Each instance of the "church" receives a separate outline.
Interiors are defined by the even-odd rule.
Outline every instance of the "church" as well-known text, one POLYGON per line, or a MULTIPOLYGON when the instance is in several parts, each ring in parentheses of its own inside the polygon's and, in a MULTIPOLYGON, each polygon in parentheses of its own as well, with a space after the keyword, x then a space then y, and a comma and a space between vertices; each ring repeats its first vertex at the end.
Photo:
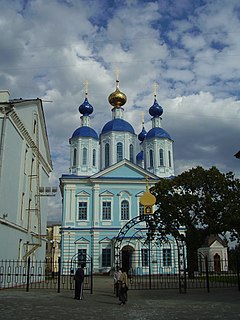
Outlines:
MULTIPOLYGON (((62 197, 62 232, 61 253, 62 261, 71 261, 75 256, 82 261, 91 256, 93 273, 107 273, 114 267, 114 247, 119 231, 132 219, 143 214, 144 206, 139 202, 146 189, 146 176, 150 187, 154 185, 162 178, 169 178, 174 176, 173 141, 169 133, 162 128, 161 124, 163 109, 157 101, 156 92, 154 93, 153 102, 149 109, 149 113, 152 123, 152 128, 147 132, 144 127, 144 121, 140 133, 136 133, 132 125, 124 119, 124 106, 127 100, 126 95, 120 91, 119 82, 117 78, 115 91, 109 95, 108 100, 110 104, 112 115, 102 127, 101 132, 97 132, 91 127, 90 116, 94 112, 94 107, 90 104, 87 89, 85 95, 85 99, 79 107, 79 111, 81 115, 81 126, 75 130, 69 140, 70 146, 70 166, 69 173, 63 174, 60 178, 60 186, 62 197)), ((145 222, 141 222, 131 227, 121 243, 121 264, 125 269, 143 274, 150 262, 144 242, 139 240, 143 239, 147 231, 145 222)), ((158 267, 157 273, 175 273, 173 262, 176 258, 176 244, 174 239, 169 236, 169 240, 157 254, 161 256, 162 265, 158 267)))

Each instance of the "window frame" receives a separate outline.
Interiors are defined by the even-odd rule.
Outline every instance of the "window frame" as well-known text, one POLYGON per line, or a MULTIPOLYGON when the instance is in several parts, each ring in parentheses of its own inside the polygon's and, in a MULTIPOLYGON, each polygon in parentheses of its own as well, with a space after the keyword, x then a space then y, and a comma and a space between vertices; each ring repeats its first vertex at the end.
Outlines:
POLYGON ((110 147, 109 143, 106 143, 105 146, 105 150, 104 154, 105 158, 104 161, 106 169, 108 166, 109 168, 110 162, 110 154, 109 150, 110 152, 110 147))
POLYGON ((80 267, 82 263, 86 266, 87 258, 87 249, 85 248, 78 248, 78 252, 77 256, 78 260, 77 258, 78 263, 78 267, 80 267), (83 258, 84 259, 80 259, 81 255, 83 258), (79 253, 82 252, 84 253, 79 253))
POLYGON ((82 165, 87 165, 88 153, 87 155, 88 151, 87 147, 83 147, 82 152, 82 165))
POLYGON ((111 221, 112 219, 112 201, 108 200, 102 200, 102 206, 101 215, 102 221, 111 221), (104 204, 109 204, 109 206, 107 206, 104 204))
POLYGON ((169 167, 172 167, 172 161, 171 156, 171 152, 172 151, 168 150, 168 155, 169 167))
POLYGON ((123 160, 123 144, 122 142, 118 142, 116 145, 116 150, 117 152, 116 151, 117 160, 116 158, 117 162, 119 162, 123 160))
POLYGON ((121 202, 121 220, 129 220, 130 216, 130 208, 129 201, 125 199, 124 198, 121 202), (122 206, 125 204, 127 204, 127 206, 122 206))
POLYGON ((73 151, 73 166, 76 166, 77 160, 76 162, 77 158, 77 148, 75 147, 73 151))
POLYGON ((141 257, 142 263, 142 267, 149 267, 149 254, 148 250, 150 250, 146 248, 142 248, 141 251, 141 257))
POLYGON ((106 248, 102 248, 101 257, 101 267, 103 268, 107 268, 111 267, 112 263, 112 251, 110 247, 104 247, 106 248))
POLYGON ((161 147, 159 150, 159 164, 160 166, 164 166, 164 151, 161 147))
POLYGON ((152 168, 154 167, 153 150, 151 148, 149 151, 149 167, 152 168))
POLYGON ((163 267, 171 267, 172 265, 172 252, 171 248, 163 248, 162 251, 162 255, 163 267))
POLYGON ((96 149, 93 149, 92 160, 92 166, 95 167, 96 167, 96 149))
POLYGON ((88 201, 84 200, 79 200, 78 203, 78 219, 76 220, 83 221, 87 221, 88 219, 88 201), (80 208, 80 203, 85 204, 87 205, 84 206, 85 212, 82 212, 81 214, 83 214, 87 217, 85 218, 80 218, 80 208))
POLYGON ((129 160, 132 162, 134 162, 134 148, 133 144, 130 144, 129 149, 129 160))

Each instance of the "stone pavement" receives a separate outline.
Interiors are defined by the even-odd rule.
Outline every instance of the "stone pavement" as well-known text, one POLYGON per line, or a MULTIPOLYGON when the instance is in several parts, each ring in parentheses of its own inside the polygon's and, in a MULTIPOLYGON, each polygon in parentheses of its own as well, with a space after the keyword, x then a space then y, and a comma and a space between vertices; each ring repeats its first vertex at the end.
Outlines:
POLYGON ((52 290, 39 290, 33 289, 28 292, 18 289, 10 289, 0 290, 0 319, 5 320, 13 320, 17 319, 24 320, 55 320, 73 320, 78 319, 89 320, 93 319, 104 320, 113 320, 117 319, 122 320, 128 319, 135 320, 191 320, 225 319, 234 320, 240 320, 240 293, 237 288, 217 289, 211 289, 210 293, 207 293, 206 289, 191 289, 185 294, 179 294, 177 290, 172 289, 137 291, 130 290, 128 293, 128 303, 124 306, 120 306, 119 302, 113 293, 112 279, 109 277, 96 277, 94 280, 94 293, 84 292, 84 300, 73 300, 74 291, 65 290, 58 293, 52 290))

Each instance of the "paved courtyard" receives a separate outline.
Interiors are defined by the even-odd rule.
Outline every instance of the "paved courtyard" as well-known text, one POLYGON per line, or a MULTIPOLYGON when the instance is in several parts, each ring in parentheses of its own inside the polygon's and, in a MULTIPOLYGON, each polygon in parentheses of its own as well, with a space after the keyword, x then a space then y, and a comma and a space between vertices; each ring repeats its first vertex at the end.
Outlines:
POLYGON ((177 290, 172 289, 166 290, 129 291, 127 306, 121 306, 113 293, 112 280, 110 277, 98 277, 94 279, 94 293, 84 292, 84 300, 81 301, 73 299, 74 292, 69 290, 65 290, 58 293, 52 290, 39 290, 33 289, 28 292, 18 289, 12 289, 0 290, 0 319, 9 320, 17 319, 32 320, 53 319, 64 320, 87 319, 112 320, 118 319, 123 320, 127 319, 136 320, 168 320, 177 319, 182 320, 189 319, 196 320, 221 319, 240 320, 240 293, 237 288, 217 289, 211 289, 211 293, 207 293, 206 289, 193 289, 188 291, 187 294, 179 294, 177 290))

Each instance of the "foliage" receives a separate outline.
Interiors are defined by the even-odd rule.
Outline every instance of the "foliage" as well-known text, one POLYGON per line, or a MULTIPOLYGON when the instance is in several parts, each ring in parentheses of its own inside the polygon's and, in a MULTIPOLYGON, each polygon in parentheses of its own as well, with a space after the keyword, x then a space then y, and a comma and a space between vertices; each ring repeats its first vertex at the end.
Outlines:
POLYGON ((233 173, 230 172, 226 174, 222 173, 215 167, 206 170, 201 167, 196 167, 177 176, 172 179, 162 179, 150 190, 156 197, 156 201, 157 209, 154 214, 157 221, 158 229, 159 234, 163 237, 167 234, 171 233, 177 237, 181 235, 180 229, 184 228, 193 235, 199 232, 204 236, 212 234, 224 234, 229 231, 234 238, 240 239, 240 219, 239 210, 240 188, 240 181, 234 177, 233 173))

